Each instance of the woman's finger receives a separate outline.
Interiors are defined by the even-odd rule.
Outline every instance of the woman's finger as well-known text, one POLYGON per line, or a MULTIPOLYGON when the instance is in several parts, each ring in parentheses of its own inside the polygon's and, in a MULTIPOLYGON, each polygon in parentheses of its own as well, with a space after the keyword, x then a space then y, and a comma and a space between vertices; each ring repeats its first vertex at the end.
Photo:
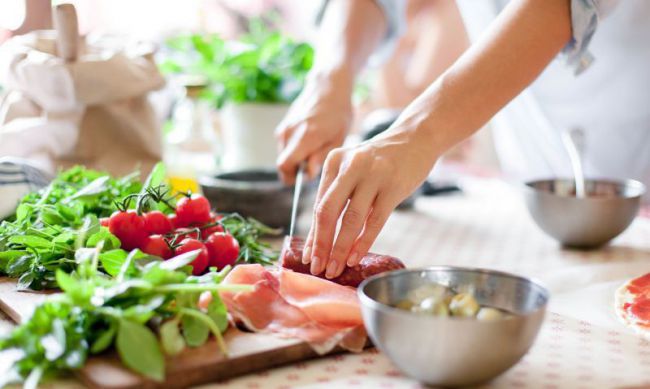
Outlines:
POLYGON ((315 221, 317 219, 316 212, 317 207, 326 191, 331 185, 338 173, 342 155, 341 151, 337 150, 334 150, 327 155, 325 165, 318 188, 315 200, 313 219, 304 248, 302 262, 307 264, 312 262, 312 250, 315 221))
POLYGON ((365 222, 363 229, 361 233, 355 242, 348 260, 347 265, 351 267, 356 266, 364 255, 367 254, 390 215, 394 207, 386 198, 386 197, 379 194, 365 222))
POLYGON ((352 247, 356 240, 360 235, 365 222, 370 212, 373 203, 377 194, 377 185, 365 181, 355 189, 347 206, 343 213, 340 229, 336 237, 336 239, 326 271, 326 277, 331 279, 340 275, 345 268, 347 261, 356 262, 355 254, 351 252, 352 247))
POLYGON ((322 273, 325 269, 329 262, 333 242, 336 231, 337 224, 342 212, 346 205, 356 183, 356 171, 351 169, 339 175, 333 182, 321 199, 316 205, 315 219, 313 223, 313 235, 311 273, 315 275, 322 273))

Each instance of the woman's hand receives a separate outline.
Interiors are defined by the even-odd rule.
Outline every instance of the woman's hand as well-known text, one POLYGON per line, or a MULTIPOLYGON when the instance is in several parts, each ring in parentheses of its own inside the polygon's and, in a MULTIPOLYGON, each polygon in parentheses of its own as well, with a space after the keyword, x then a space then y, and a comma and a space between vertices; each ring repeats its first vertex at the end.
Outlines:
POLYGON ((351 77, 346 77, 341 74, 328 74, 324 75, 312 75, 301 93, 291 107, 287 115, 277 128, 276 133, 280 149, 280 154, 277 164, 281 179, 288 184, 293 184, 298 166, 303 161, 307 162, 306 173, 311 178, 316 177, 328 153, 333 149, 342 145, 349 129, 352 118, 351 87, 351 77))
POLYGON ((326 278, 334 278, 342 273, 346 265, 355 267, 370 248, 394 208, 417 188, 427 176, 436 158, 432 149, 432 142, 415 131, 403 131, 395 128, 376 138, 353 147, 335 149, 327 156, 317 196, 314 211, 314 221, 307 238, 302 263, 311 263, 311 273, 316 275, 325 271, 326 278), (340 219, 340 231, 335 233, 340 219))

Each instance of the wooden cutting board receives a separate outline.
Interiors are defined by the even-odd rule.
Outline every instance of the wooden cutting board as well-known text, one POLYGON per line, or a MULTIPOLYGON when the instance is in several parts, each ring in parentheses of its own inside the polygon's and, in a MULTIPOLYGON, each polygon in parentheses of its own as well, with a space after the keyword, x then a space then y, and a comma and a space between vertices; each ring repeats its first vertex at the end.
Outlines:
MULTIPOLYGON (((189 348, 179 355, 166 359, 166 381, 161 383, 149 380, 123 367, 117 355, 113 353, 93 357, 88 360, 86 366, 77 372, 78 378, 91 388, 133 389, 138 388, 180 388, 203 383, 216 381, 318 356, 306 342, 290 339, 281 339, 271 335, 243 332, 235 328, 231 328, 223 335, 229 351, 228 358, 219 351, 215 341, 211 341, 199 348, 189 348)), ((30 292, 17 292, 15 280, 0 277, 0 309, 18 323, 30 315, 34 308, 47 297, 48 293, 30 292)), ((335 353, 342 350, 334 350, 335 353)))

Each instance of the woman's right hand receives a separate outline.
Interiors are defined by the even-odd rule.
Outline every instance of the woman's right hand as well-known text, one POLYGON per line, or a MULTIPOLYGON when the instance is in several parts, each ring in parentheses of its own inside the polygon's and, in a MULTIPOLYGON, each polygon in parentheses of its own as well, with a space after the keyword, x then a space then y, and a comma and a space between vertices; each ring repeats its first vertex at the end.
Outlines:
POLYGON ((311 179, 317 176, 329 152, 343 144, 352 120, 351 79, 341 74, 328 74, 311 74, 302 92, 290 107, 289 111, 276 130, 276 137, 279 144, 280 154, 277 161, 278 168, 281 179, 288 184, 293 184, 298 166, 305 160, 307 174, 311 179))

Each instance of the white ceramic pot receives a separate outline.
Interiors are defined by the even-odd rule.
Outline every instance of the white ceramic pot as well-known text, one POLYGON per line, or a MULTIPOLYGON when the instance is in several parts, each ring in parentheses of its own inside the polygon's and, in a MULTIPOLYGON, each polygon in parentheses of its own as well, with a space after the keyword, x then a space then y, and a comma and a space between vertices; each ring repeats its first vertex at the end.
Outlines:
POLYGON ((222 163, 223 169, 228 171, 241 170, 275 168, 277 153, 277 145, 274 135, 275 129, 287 112, 289 104, 273 104, 245 103, 243 104, 228 104, 223 107, 220 114, 223 145, 223 156, 222 163))

